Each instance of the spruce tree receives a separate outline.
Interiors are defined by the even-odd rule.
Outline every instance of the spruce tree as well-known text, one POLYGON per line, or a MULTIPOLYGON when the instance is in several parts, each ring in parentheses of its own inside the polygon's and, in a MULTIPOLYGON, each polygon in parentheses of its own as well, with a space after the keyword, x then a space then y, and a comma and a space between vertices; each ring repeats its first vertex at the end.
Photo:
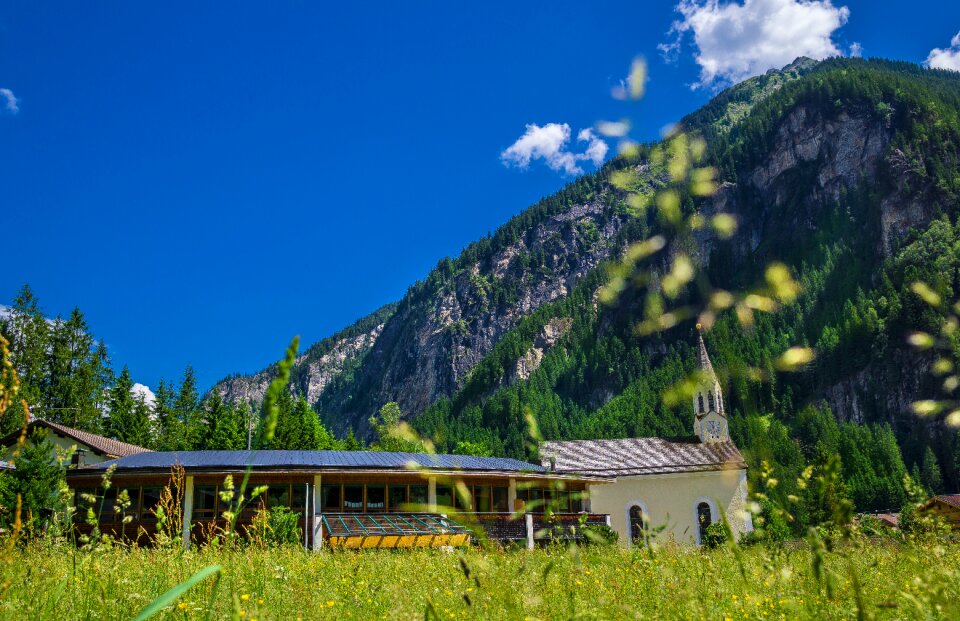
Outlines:
POLYGON ((273 440, 268 443, 264 441, 262 448, 289 450, 295 449, 301 445, 303 436, 302 419, 295 411, 295 405, 293 396, 288 390, 284 390, 277 399, 278 417, 273 440))
MULTIPOLYGON (((15 468, 2 475, 3 483, 0 487, 0 504, 6 507, 16 507, 17 495, 21 496, 21 516, 24 532, 29 536, 39 535, 56 512, 63 509, 64 497, 62 493, 64 487, 65 465, 57 460, 56 450, 52 442, 48 440, 45 429, 35 429, 14 461, 15 468)), ((4 526, 9 529, 14 518, 13 511, 3 513, 2 521, 8 522, 4 526)))
POLYGON ((209 450, 239 450, 246 447, 246 437, 242 422, 239 418, 237 410, 233 405, 224 402, 218 391, 212 390, 205 404, 206 416, 210 431, 205 448, 209 450))
MULTIPOLYGON (((35 410, 34 415, 47 416, 43 409, 42 399, 47 370, 47 359, 50 342, 50 329, 37 300, 29 286, 25 284, 15 298, 9 316, 4 322, 2 328, 5 336, 10 343, 11 359, 21 381, 19 396, 35 410)), ((9 432, 23 424, 24 414, 18 399, 6 412, 3 421, 4 433, 9 432)))
POLYGON ((132 390, 134 384, 128 369, 125 365, 114 386, 110 391, 109 406, 106 428, 108 435, 120 441, 130 442, 129 437, 133 435, 135 400, 132 390))
POLYGON ((51 419, 81 429, 97 433, 102 430, 102 405, 103 393, 108 388, 112 374, 109 370, 105 344, 96 342, 90 332, 82 312, 76 307, 66 321, 59 318, 54 322, 51 332, 46 381, 43 400, 51 419))
POLYGON ((130 418, 125 441, 140 446, 148 448, 154 446, 150 406, 142 394, 136 394, 134 397, 134 407, 130 418))
POLYGON ((927 446, 924 455, 921 467, 921 480, 924 486, 930 493, 935 494, 942 492, 942 485, 943 481, 942 474, 937 458, 930 446, 927 446))
POLYGON ((166 451, 178 450, 180 441, 182 437, 182 425, 176 413, 174 406, 175 395, 172 389, 162 378, 158 383, 153 406, 153 417, 157 426, 157 435, 155 445, 157 450, 166 451))
POLYGON ((173 404, 175 415, 180 422, 180 436, 174 443, 178 450, 195 450, 203 445, 206 439, 207 431, 198 391, 195 373, 192 366, 187 365, 181 385, 173 404))

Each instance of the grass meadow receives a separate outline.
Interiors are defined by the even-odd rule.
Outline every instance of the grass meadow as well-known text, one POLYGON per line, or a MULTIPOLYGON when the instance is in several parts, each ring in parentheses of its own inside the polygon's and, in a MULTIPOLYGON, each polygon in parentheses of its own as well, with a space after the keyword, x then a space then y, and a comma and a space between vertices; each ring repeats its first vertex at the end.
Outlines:
POLYGON ((832 549, 803 544, 780 547, 725 547, 712 551, 676 546, 631 550, 615 547, 549 548, 534 550, 419 550, 309 553, 299 548, 209 548, 196 551, 108 548, 84 551, 69 545, 33 544, 6 552, 0 573, 0 617, 4 619, 132 619, 164 593, 206 567, 222 567, 165 605, 153 618, 174 619, 584 619, 955 619, 960 618, 960 546, 864 539, 832 549))

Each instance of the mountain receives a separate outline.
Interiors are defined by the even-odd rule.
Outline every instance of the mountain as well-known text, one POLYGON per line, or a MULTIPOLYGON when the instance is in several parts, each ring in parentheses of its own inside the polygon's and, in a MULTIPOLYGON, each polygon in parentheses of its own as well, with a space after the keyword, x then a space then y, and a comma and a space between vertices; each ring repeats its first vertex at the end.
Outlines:
MULTIPOLYGON (((721 93, 681 123, 683 130, 706 139, 708 160, 719 170, 721 184, 712 198, 683 200, 683 210, 735 215, 740 226, 730 240, 700 232, 693 255, 715 284, 736 291, 763 279, 762 267, 775 259, 788 265, 804 287, 800 299, 744 330, 732 316, 722 315, 705 338, 719 367, 745 365, 767 371, 770 382, 735 374, 728 377, 732 433, 754 467, 764 458, 786 467, 833 451, 843 455, 849 485, 868 495, 867 475, 894 480, 901 468, 939 470, 943 485, 960 486, 958 437, 941 423, 922 420, 910 413, 910 402, 937 393, 929 372, 932 357, 908 349, 904 335, 915 327, 935 331, 943 317, 910 292, 910 282, 924 279, 949 301, 960 291, 960 232, 956 225, 960 187, 960 74, 883 60, 833 59, 821 62, 799 59, 783 69, 752 78, 721 93), (777 373, 772 361, 794 343, 815 347, 818 359, 799 373, 777 373), (874 463, 898 460, 887 473, 874 463)), ((692 369, 692 321, 651 337, 636 331, 639 299, 608 307, 596 300, 608 266, 630 242, 650 237, 663 227, 651 209, 635 217, 610 177, 624 168, 636 172, 640 192, 651 193, 666 183, 664 167, 651 159, 649 145, 630 158, 620 157, 531 207, 453 259, 445 258, 401 299, 309 349, 297 362, 292 389, 305 396, 332 429, 370 435, 367 418, 386 402, 395 400, 417 429, 432 436, 447 451, 463 440, 482 443, 495 453, 526 457, 524 410, 530 407, 548 439, 689 434, 689 416, 684 405, 666 407, 659 395, 692 369)), ((271 367, 255 375, 229 377, 214 388, 232 400, 259 400, 272 374, 271 367)), ((859 503, 878 506, 899 499, 903 488, 859 503)))

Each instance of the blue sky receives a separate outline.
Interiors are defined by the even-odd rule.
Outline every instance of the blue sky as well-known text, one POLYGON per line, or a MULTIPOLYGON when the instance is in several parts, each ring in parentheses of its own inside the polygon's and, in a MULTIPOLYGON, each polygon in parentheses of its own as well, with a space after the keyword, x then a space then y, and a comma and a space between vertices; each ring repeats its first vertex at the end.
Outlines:
POLYGON ((632 119, 635 139, 654 139, 662 128, 707 101, 720 85, 803 54, 856 53, 960 67, 959 3, 743 1, 736 3, 676 3, 496 2, 355 3, 259 2, 216 3, 42 2, 11 0, 0 5, 0 213, 5 231, 0 303, 8 303, 23 283, 30 283, 51 317, 81 307, 97 336, 108 343, 116 368, 126 364, 138 380, 153 387, 160 378, 178 379, 187 363, 194 365, 204 386, 229 373, 257 371, 278 357, 293 334, 310 344, 394 299, 438 262, 572 179, 571 173, 594 170, 596 131, 579 142, 576 135, 601 120, 632 119), (638 54, 650 63, 646 98, 637 104, 610 97, 638 54))

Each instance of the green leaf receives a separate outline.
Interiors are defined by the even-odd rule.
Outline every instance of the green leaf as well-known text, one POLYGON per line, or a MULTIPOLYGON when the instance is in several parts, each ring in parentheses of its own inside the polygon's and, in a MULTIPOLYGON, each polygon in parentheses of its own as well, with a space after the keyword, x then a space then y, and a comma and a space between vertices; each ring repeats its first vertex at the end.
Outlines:
POLYGON ((221 571, 222 567, 219 565, 214 565, 202 569, 185 581, 175 586, 164 593, 141 611, 134 621, 142 621, 153 616, 164 608, 172 603, 183 594, 194 586, 208 577, 221 571))

